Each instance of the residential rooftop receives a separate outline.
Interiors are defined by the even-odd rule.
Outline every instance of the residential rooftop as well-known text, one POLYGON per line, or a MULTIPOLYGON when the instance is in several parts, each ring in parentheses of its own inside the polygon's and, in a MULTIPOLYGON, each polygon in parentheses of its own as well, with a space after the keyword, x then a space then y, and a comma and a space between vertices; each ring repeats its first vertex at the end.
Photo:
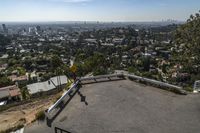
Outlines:
POLYGON ((50 78, 48 81, 35 83, 27 85, 27 88, 29 92, 29 94, 32 94, 30 95, 35 94, 41 92, 45 92, 55 89, 57 86, 67 84, 68 81, 66 76, 64 75, 60 75, 62 76, 58 76, 50 78))

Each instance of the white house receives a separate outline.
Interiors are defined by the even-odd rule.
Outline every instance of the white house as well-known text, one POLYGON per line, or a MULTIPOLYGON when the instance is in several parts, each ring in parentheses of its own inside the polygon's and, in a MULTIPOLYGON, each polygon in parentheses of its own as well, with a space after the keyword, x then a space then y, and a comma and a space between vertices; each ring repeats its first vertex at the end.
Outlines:
POLYGON ((47 92, 51 91, 55 89, 60 85, 62 88, 67 84, 68 80, 66 76, 64 75, 60 76, 58 76, 50 78, 48 81, 35 83, 33 84, 27 85, 27 88, 29 92, 29 94, 33 95, 34 94, 42 92, 47 92))

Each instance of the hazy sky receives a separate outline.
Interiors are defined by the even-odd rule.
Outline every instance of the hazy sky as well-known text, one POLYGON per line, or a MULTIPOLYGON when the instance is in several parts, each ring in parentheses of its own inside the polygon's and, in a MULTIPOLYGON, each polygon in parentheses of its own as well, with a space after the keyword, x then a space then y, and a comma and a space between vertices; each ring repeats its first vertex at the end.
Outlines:
POLYGON ((0 0, 0 21, 159 21, 165 19, 186 20, 190 15, 195 13, 199 11, 200 7, 200 0, 0 0))

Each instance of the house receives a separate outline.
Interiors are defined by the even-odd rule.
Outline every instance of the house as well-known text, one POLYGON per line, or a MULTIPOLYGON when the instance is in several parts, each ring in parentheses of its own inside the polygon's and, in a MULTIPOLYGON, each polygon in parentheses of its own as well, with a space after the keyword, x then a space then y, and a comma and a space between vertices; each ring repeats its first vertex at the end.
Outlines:
POLYGON ((114 44, 112 43, 101 43, 102 46, 114 46, 114 44))
POLYGON ((89 38, 84 40, 86 41, 86 42, 94 44, 97 44, 97 40, 95 39, 89 38))
POLYGON ((20 89, 15 85, 11 85, 13 86, 9 86, 0 88, 0 105, 4 105, 2 104, 6 102, 4 101, 14 101, 22 99, 21 98, 21 94, 20 89))
POLYGON ((21 82, 29 80, 28 79, 27 75, 18 76, 16 75, 12 75, 8 77, 8 78, 14 82, 21 82))
POLYGON ((8 64, 4 64, 0 65, 0 71, 5 70, 8 66, 8 64))
POLYGON ((1 56, 3 57, 0 57, 2 59, 6 59, 10 56, 8 54, 4 54, 4 55, 1 56))
POLYGON ((37 80, 38 74, 37 76, 36 71, 34 71, 30 73, 26 73, 26 75, 29 81, 30 80, 37 80))
POLYGON ((1 88, 0 93, 0 101, 3 101, 9 99, 9 95, 10 97, 9 92, 9 91, 1 88))
POLYGON ((44 71, 48 70, 48 65, 46 64, 42 65, 38 65, 37 68, 38 71, 44 71))
POLYGON ((177 73, 176 81, 177 80, 179 82, 183 82, 183 83, 191 79, 191 75, 188 73, 177 73))
POLYGON ((34 95, 36 95, 42 93, 50 94, 54 92, 59 91, 59 89, 61 89, 65 87, 68 81, 67 77, 64 75, 60 76, 58 76, 51 78, 47 81, 43 82, 40 82, 32 84, 27 85, 27 88, 29 92, 29 94, 33 96, 34 95), (60 87, 58 90, 59 85, 60 87))
POLYGON ((171 52, 166 50, 160 50, 159 52, 158 50, 158 55, 159 55, 166 59, 169 59, 171 52))
POLYGON ((124 39, 122 38, 114 38, 112 41, 113 43, 117 45, 121 45, 124 39))

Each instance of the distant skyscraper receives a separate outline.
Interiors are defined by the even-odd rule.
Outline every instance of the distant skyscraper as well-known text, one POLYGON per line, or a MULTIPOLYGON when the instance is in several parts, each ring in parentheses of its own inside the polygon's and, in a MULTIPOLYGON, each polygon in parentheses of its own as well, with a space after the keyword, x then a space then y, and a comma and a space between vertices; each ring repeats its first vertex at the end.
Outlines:
POLYGON ((6 25, 4 24, 2 24, 3 30, 6 29, 6 25))
POLYGON ((32 31, 32 27, 29 27, 28 32, 31 33, 32 31))
POLYGON ((38 32, 42 31, 41 30, 41 27, 40 26, 36 26, 37 33, 38 32))
POLYGON ((3 30, 4 33, 8 33, 8 29, 7 29, 5 24, 2 24, 3 30))

